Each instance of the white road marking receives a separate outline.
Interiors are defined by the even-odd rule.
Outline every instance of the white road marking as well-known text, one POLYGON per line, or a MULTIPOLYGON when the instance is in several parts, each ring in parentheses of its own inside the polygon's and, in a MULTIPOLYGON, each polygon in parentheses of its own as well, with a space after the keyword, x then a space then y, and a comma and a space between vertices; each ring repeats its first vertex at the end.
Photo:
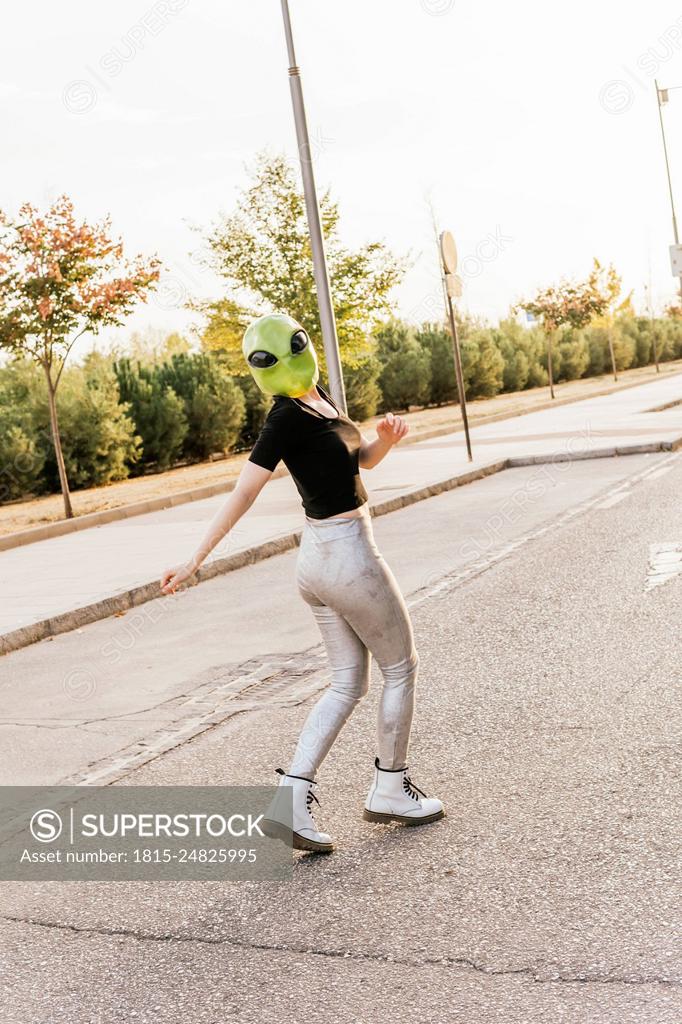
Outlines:
POLYGON ((608 509, 613 507, 618 504, 628 496, 628 491, 623 491, 623 492, 615 494, 597 505, 596 508, 601 509, 608 509))
POLYGON ((650 544, 649 564, 645 586, 645 591, 649 591, 673 579, 682 573, 682 542, 675 542, 671 543, 650 544))
MULTIPOLYGON (((561 527, 575 518, 597 508, 603 508, 607 502, 615 498, 614 505, 628 494, 632 486, 650 478, 660 467, 648 468, 632 475, 626 483, 620 482, 609 490, 574 507, 567 510, 555 519, 525 534, 513 541, 492 549, 481 558, 463 568, 445 575, 433 583, 418 590, 415 596, 407 602, 410 608, 415 607, 434 596, 450 591, 468 582, 502 561, 519 548, 561 527)), ((672 468, 675 461, 680 458, 680 453, 672 453, 662 465, 672 468)))
POLYGON ((672 465, 662 465, 654 470, 650 475, 650 479, 655 479, 664 475, 668 473, 673 467, 672 465))

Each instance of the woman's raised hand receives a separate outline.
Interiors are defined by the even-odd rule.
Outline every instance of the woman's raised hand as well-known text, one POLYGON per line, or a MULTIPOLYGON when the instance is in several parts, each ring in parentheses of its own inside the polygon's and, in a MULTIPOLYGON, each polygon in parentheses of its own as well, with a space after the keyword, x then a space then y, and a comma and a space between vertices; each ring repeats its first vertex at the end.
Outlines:
POLYGON ((384 418, 377 423, 376 427, 377 435, 384 444, 394 445, 404 438, 408 432, 409 428, 407 422, 401 417, 389 412, 384 418))

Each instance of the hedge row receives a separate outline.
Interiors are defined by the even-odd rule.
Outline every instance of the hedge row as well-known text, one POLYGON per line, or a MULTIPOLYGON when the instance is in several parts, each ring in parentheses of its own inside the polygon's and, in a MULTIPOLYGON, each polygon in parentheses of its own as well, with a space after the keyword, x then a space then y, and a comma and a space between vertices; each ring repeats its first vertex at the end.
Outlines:
MULTIPOLYGON (((73 489, 99 485, 147 472, 161 471, 178 464, 203 460, 213 455, 251 446, 270 404, 248 376, 232 377, 221 353, 178 353, 157 364, 91 354, 80 364, 66 369, 58 394, 60 426, 68 476, 73 489)), ((375 334, 371 355, 345 371, 349 415, 359 421, 385 410, 404 411, 410 406, 439 405, 457 400, 450 333, 438 323, 416 329, 396 320, 384 324, 375 334)), ((0 367, 0 502, 60 490, 50 436, 46 389, 40 371, 26 360, 0 367)), ((476 399, 547 384, 546 339, 540 327, 528 329, 509 319, 493 327, 465 319, 459 326, 467 398, 476 399)), ((682 320, 629 317, 620 319, 611 330, 617 369, 647 365, 654 360, 654 345, 660 361, 682 358, 682 320)), ((611 369, 607 329, 593 326, 581 331, 565 330, 556 339, 553 362, 555 381, 603 374, 611 369)))

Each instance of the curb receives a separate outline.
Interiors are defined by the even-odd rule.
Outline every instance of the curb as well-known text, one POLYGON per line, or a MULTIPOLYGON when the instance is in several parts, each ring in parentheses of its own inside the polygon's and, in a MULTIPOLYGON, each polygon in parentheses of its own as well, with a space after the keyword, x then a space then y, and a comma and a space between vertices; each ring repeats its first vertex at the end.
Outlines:
MULTIPOLYGON (((55 522, 0 536, 0 552, 77 531, 207 498, 231 491, 236 483, 236 477, 231 480, 176 492, 166 497, 152 498, 55 522)), ((482 415, 472 426, 483 426, 529 414, 619 393, 635 387, 644 386, 641 381, 631 381, 619 387, 607 387, 586 397, 560 397, 540 403, 531 410, 525 409, 513 412, 482 415)), ((403 443, 410 444, 462 431, 464 427, 459 417, 454 423, 408 435, 403 443)), ((287 470, 283 466, 277 468, 273 474, 273 480, 287 474, 287 470)), ((649 411, 661 411, 678 404, 681 400, 676 400, 649 411)), ((678 369, 663 375, 673 377, 682 374, 682 370, 678 369)), ((458 405, 455 401, 451 406, 458 416, 458 405)), ((513 465, 526 465, 530 463, 514 461, 513 465)), ((624 450, 614 451, 610 454, 626 454, 624 450)), ((655 377, 643 384, 655 382, 655 377)))
POLYGON ((628 446, 617 446, 584 452, 566 453, 557 453, 553 455, 547 455, 511 457, 507 460, 507 468, 517 468, 531 465, 605 458, 670 451, 675 451, 682 447, 682 436, 668 441, 635 444, 628 446))
MULTIPOLYGON (((674 440, 599 449, 593 451, 507 458, 370 505, 370 514, 374 518, 509 469, 533 465, 672 451, 682 448, 682 435, 674 440)), ((124 613, 143 604, 161 597, 158 580, 132 588, 119 594, 29 625, 0 636, 0 656, 112 615, 124 613)), ((299 545, 301 533, 298 529, 211 562, 198 570, 193 581, 189 581, 178 590, 183 591, 204 581, 288 551, 299 545)))
MULTIPOLYGON (((0 636, 0 656, 32 644, 115 614, 120 614, 160 597, 159 582, 155 580, 115 595, 26 626, 0 636)), ((185 583, 178 591, 185 590, 213 577, 227 573, 292 549, 299 545, 301 530, 293 531, 222 558, 216 559, 198 570, 193 581, 185 583)), ((503 460, 371 505, 370 514, 375 518, 506 469, 507 461, 503 460)))
MULTIPOLYGON (((129 504, 86 514, 5 535, 0 537, 0 552, 40 541, 148 513, 162 510, 195 501, 199 501, 233 490, 237 481, 236 477, 227 481, 179 491, 164 497, 152 498, 129 504)), ((271 479, 279 478, 287 473, 286 467, 277 467, 271 479)))
MULTIPOLYGON (((159 511, 194 501, 199 501, 223 493, 228 493, 236 487, 237 477, 223 483, 212 484, 175 493, 166 497, 160 497, 83 515, 74 518, 47 524, 0 537, 0 552, 31 544, 36 542, 152 512, 159 511)), ((460 420, 454 425, 423 431, 405 440, 405 444, 413 443, 457 432, 463 429, 460 420)), ((280 466, 273 473, 271 479, 277 479, 288 474, 286 467, 280 466)), ((497 417, 486 418, 485 423, 493 422, 497 419, 508 419, 514 416, 502 415, 497 417)))

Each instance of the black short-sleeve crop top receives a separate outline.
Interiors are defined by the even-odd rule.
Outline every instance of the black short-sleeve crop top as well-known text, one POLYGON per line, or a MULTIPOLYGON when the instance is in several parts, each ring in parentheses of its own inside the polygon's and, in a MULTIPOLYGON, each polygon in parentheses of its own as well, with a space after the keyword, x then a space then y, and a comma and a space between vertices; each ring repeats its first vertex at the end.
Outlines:
POLYGON ((357 508, 367 502, 367 494, 359 474, 359 454, 362 438, 358 428, 349 417, 342 413, 323 388, 318 385, 317 389, 322 396, 337 412, 337 418, 328 418, 299 400, 276 395, 248 460, 272 472, 281 460, 286 465, 300 494, 305 512, 310 518, 323 519, 357 508))

